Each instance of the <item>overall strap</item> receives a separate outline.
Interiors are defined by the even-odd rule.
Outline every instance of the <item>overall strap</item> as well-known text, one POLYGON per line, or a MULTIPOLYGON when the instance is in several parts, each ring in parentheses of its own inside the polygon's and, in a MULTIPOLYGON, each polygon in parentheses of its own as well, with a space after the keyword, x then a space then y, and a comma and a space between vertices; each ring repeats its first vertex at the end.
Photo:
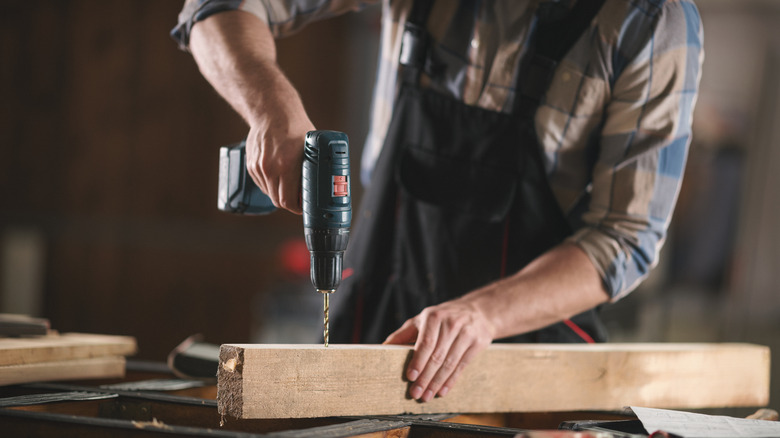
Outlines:
POLYGON ((426 64, 430 64, 429 59, 430 37, 426 29, 426 25, 433 4, 433 0, 417 0, 413 2, 412 9, 404 25, 399 61, 399 63, 402 67, 402 79, 405 83, 412 84, 417 84, 419 79, 420 73, 425 70, 426 64))
POLYGON ((561 18, 549 17, 544 18, 540 15, 553 15, 537 13, 536 29, 532 31, 531 51, 525 65, 521 67, 516 88, 517 92, 513 113, 529 117, 533 117, 544 95, 549 87, 558 64, 563 57, 572 47, 587 28, 602 6, 605 0, 577 0, 576 4, 565 14, 561 18))

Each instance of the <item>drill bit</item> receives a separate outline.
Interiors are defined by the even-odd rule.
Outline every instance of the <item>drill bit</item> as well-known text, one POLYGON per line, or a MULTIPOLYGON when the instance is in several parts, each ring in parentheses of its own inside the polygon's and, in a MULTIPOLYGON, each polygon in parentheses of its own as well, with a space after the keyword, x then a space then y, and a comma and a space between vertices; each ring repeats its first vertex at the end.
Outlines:
POLYGON ((330 290, 325 291, 321 290, 319 292, 323 293, 324 301, 324 329, 323 333, 324 339, 324 347, 329 347, 329 295, 334 291, 330 290))
POLYGON ((329 293, 325 293, 324 296, 324 346, 328 348, 329 342, 329 293))

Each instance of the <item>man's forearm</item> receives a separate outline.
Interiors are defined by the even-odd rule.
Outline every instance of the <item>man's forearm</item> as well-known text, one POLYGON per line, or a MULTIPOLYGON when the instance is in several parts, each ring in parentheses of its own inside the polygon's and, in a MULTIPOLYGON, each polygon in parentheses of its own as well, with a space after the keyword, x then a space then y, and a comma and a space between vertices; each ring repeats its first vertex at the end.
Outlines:
POLYGON ((223 98, 239 113, 250 126, 247 142, 247 169, 253 180, 271 199, 274 205, 301 214, 299 201, 303 139, 308 131, 315 129, 305 111, 299 95, 277 64, 275 42, 267 25, 254 15, 241 11, 230 11, 213 15, 198 23, 193 27, 190 39, 190 49, 203 75, 223 98))
POLYGON ((570 243, 563 243, 537 258, 522 270, 512 276, 493 283, 464 296, 459 299, 473 306, 492 322, 494 330, 494 338, 498 339, 539 329, 560 321, 592 308, 607 301, 609 297, 604 289, 600 276, 592 262, 580 248, 570 243))
POLYGON ((223 98, 249 123, 262 116, 262 101, 264 97, 269 98, 273 95, 264 91, 273 91, 274 86, 283 85, 286 81, 276 63, 276 53, 275 42, 268 26, 256 17, 243 11, 231 11, 213 15, 193 26, 190 42, 190 49, 202 74, 223 98))

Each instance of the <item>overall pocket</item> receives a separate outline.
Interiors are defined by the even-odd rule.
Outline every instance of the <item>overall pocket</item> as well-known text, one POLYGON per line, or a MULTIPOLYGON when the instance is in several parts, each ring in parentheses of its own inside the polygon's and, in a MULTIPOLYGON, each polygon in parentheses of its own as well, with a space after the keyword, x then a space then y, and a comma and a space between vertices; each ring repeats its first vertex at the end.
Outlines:
POLYGON ((396 244, 394 250, 400 288, 411 293, 417 310, 457 297, 499 278, 506 273, 506 259, 509 242, 508 215, 516 199, 519 178, 517 153, 504 144, 493 142, 493 147, 505 148, 504 155, 495 150, 487 154, 479 148, 470 150, 462 144, 437 148, 433 145, 405 145, 400 157, 396 176, 399 192, 396 226, 396 244), (489 155, 493 160, 479 159, 489 155))

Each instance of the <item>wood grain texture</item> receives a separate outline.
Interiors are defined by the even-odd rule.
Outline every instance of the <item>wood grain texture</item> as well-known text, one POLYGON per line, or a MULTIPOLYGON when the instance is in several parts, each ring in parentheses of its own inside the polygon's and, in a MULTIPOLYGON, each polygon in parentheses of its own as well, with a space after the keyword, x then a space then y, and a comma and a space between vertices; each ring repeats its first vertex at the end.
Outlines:
POLYGON ((68 333, 62 334, 52 333, 46 336, 13 338, 0 338, 0 366, 20 365, 111 356, 125 356, 134 354, 137 349, 136 340, 132 337, 94 334, 68 333))
POLYGON ((0 386, 4 385, 35 382, 103 378, 123 377, 125 373, 125 358, 121 356, 107 356, 82 359, 56 361, 25 364, 0 366, 0 386))
POLYGON ((411 354, 411 347, 382 345, 289 345, 232 344, 221 347, 218 377, 218 406, 221 414, 237 418, 292 418, 349 415, 377 415, 411 413, 469 412, 474 413, 620 409, 629 405, 665 408, 689 408, 763 406, 768 402, 770 353, 768 347, 746 344, 599 344, 595 345, 551 344, 494 344, 475 358, 446 397, 421 404, 408 397, 409 382, 402 376, 411 354))

